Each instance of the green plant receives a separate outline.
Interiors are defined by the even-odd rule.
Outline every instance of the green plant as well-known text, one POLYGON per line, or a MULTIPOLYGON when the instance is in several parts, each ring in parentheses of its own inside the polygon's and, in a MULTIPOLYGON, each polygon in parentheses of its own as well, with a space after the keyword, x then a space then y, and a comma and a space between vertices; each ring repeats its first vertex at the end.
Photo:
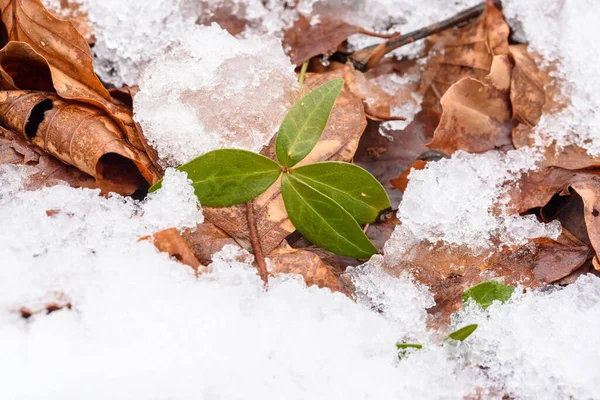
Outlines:
POLYGON ((515 289, 515 286, 505 285, 496 281, 485 281, 474 286, 464 291, 462 295, 462 301, 465 303, 471 299, 484 309, 487 309, 496 299, 502 303, 506 302, 512 295, 515 289))
MULTIPOLYGON (((314 244, 337 254, 360 259, 369 257, 378 252, 359 225, 375 222, 381 212, 390 208, 390 201, 382 185, 364 169, 352 164, 340 162, 320 162, 297 166, 315 147, 325 127, 334 104, 344 84, 343 79, 339 78, 325 83, 300 99, 290 110, 284 119, 277 135, 275 149, 277 161, 249 151, 236 149, 222 149, 209 152, 179 167, 192 180, 196 195, 203 206, 214 207, 224 207, 248 202, 264 192, 281 178, 281 191, 288 216, 298 231, 314 244)), ((160 181, 149 190, 153 191, 160 187, 160 181)))

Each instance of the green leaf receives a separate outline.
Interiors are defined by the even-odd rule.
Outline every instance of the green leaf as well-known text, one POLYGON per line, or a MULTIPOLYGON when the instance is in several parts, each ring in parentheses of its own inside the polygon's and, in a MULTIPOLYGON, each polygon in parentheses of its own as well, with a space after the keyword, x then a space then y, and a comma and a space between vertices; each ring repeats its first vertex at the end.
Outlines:
POLYGON ((484 309, 490 306, 494 300, 498 300, 503 303, 511 297, 515 289, 515 286, 505 285, 496 281, 487 281, 478 284, 464 291, 462 297, 463 302, 467 302, 469 298, 471 298, 484 309))
POLYGON ((312 150, 318 141, 325 127, 334 104, 345 82, 342 78, 336 78, 318 87, 302 98, 292 107, 285 117, 280 127, 276 141, 276 155, 279 162, 286 167, 292 167, 307 156, 312 150))
MULTIPOLYGON (((196 195, 202 206, 215 207, 223 207, 243 203, 255 198, 271 186, 278 178, 281 172, 281 168, 275 161, 263 156, 246 150, 230 149, 219 149, 204 154, 177 168, 179 170, 187 172, 188 178, 192 180, 196 195)), ((160 181, 152 187, 150 191, 157 190, 161 185, 160 181)))
POLYGON ((397 343, 396 346, 398 350, 398 357, 400 360, 406 356, 409 352, 410 350, 408 349, 422 349, 423 346, 421 344, 405 343, 397 343))
POLYGON ((377 250, 364 233, 356 220, 335 201, 289 174, 283 174, 282 181, 282 192, 284 203, 290 219, 298 231, 314 244, 339 255, 362 259, 377 253, 377 250))
POLYGON ((478 325, 476 324, 472 324, 461 328, 453 332, 447 336, 446 340, 449 339, 457 340, 462 342, 463 341, 467 338, 477 329, 478 325))
POLYGON ((359 224, 374 223, 381 211, 391 208, 390 201, 382 185, 368 172, 362 168, 352 164, 341 162, 320 162, 295 168, 290 171, 292 175, 335 201, 353 216, 359 224))

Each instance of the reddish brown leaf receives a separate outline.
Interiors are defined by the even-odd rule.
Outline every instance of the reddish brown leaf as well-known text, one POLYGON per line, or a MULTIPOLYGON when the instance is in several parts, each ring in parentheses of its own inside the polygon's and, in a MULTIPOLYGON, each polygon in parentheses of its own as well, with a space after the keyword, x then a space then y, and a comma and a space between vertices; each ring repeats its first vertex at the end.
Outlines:
POLYGON ((202 273, 203 271, 202 265, 195 256, 184 239, 176 228, 168 228, 149 236, 145 236, 139 239, 139 241, 146 240, 150 240, 160 252, 165 252, 171 257, 176 259, 182 263, 191 267, 198 273, 202 273))
POLYGON ((415 160, 412 165, 408 168, 399 176, 395 178, 390 181, 393 186, 397 189, 403 192, 405 191, 409 181, 409 175, 413 169, 416 170, 421 170, 425 168, 427 162, 422 160, 415 160))
POLYGON ((569 275, 574 271, 581 267, 592 255, 590 248, 566 231, 555 241, 545 238, 539 238, 534 240, 537 251, 534 259, 533 272, 536 279, 545 283, 551 283, 559 280, 569 275))
POLYGON ((309 286, 315 285, 321 288, 329 288, 332 292, 343 291, 334 274, 322 260, 315 254, 309 251, 297 249, 285 248, 279 248, 272 251, 268 258, 273 262, 275 268, 272 274, 300 274, 304 279, 305 283, 309 286))

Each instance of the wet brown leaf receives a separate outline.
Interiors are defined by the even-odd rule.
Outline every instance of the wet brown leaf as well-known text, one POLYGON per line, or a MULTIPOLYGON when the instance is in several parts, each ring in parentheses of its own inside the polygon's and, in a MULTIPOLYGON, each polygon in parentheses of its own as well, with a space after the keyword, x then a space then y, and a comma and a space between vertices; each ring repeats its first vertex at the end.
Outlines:
POLYGON ((184 239, 176 228, 169 228, 151 235, 142 237, 138 241, 149 240, 154 244, 158 251, 167 253, 169 257, 174 258, 184 264, 189 266, 198 273, 203 272, 203 267, 189 247, 185 239, 184 239))
POLYGON ((459 149, 470 152, 484 152, 492 149, 512 147, 512 131, 517 123, 512 120, 512 112, 509 92, 511 71, 513 66, 508 56, 504 55, 494 56, 490 74, 481 81, 471 78, 465 78, 452 85, 445 93, 440 101, 443 109, 439 124, 434 133, 434 139, 425 146, 451 154, 459 149))
POLYGON ((146 181, 153 181, 152 165, 146 154, 131 146, 122 131, 110 117, 100 109, 84 103, 63 100, 51 93, 20 91, 0 91, 0 125, 21 135, 46 152, 96 178, 97 185, 105 191, 113 191, 127 195, 147 186, 146 181))
MULTIPOLYGON (((345 86, 336 102, 321 138, 313 150, 299 165, 322 161, 351 161, 357 147, 361 135, 366 125, 366 118, 361 100, 354 95, 345 86)), ((268 255, 287 236, 295 230, 287 215, 280 192, 278 182, 253 201, 259 237, 264 252, 268 255)), ((222 208, 203 208, 204 215, 207 220, 223 230, 237 240, 248 241, 249 235, 246 217, 246 209, 244 205, 222 208)), ((344 70, 337 70, 329 73, 317 75, 307 74, 305 84, 306 92, 332 79, 344 76, 344 70)), ((260 153, 269 157, 275 159, 274 141, 260 153)))

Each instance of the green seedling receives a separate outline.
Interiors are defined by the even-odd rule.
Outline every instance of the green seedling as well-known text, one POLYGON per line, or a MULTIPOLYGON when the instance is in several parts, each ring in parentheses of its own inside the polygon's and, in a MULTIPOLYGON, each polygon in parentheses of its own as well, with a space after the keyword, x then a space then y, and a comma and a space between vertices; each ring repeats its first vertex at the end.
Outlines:
MULTIPOLYGON (((277 134, 275 149, 277 161, 249 151, 236 149, 222 149, 209 152, 179 167, 179 171, 186 171, 201 205, 209 207, 225 207, 248 202, 263 193, 276 182, 280 182, 283 199, 289 218, 299 232, 314 244, 340 255, 364 260, 378 251, 362 230, 360 225, 375 222, 381 213, 390 209, 390 201, 382 185, 367 171, 355 165, 342 162, 319 162, 297 166, 316 146, 326 125, 335 102, 344 84, 343 79, 339 78, 325 83, 300 99, 290 110, 284 119, 277 134)), ((162 185, 159 181, 149 191, 157 190, 162 185)))

